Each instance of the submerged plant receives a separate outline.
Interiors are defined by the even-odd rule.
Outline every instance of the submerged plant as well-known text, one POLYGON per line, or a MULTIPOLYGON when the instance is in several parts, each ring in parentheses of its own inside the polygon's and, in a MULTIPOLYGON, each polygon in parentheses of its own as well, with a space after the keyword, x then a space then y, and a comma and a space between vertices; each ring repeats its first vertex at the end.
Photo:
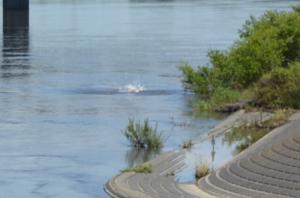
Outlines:
POLYGON ((136 122, 134 119, 129 119, 129 122, 124 132, 125 137, 126 137, 132 146, 139 149, 149 149, 156 150, 160 149, 163 145, 162 134, 157 132, 157 125, 154 127, 151 126, 148 119, 145 119, 143 123, 139 121, 136 122))
POLYGON ((188 141, 184 141, 181 147, 184 149, 190 150, 192 148, 194 144, 192 141, 193 140, 186 140, 188 141))

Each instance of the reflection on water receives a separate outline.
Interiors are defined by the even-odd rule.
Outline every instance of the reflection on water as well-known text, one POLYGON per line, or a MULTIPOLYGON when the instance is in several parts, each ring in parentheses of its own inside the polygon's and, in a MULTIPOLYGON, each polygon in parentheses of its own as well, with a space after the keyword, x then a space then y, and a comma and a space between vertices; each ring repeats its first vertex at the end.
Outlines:
POLYGON ((269 130, 261 129, 260 129, 256 127, 250 127, 244 126, 246 127, 241 127, 237 129, 232 130, 231 132, 227 133, 224 135, 223 142, 228 144, 229 145, 235 145, 235 149, 233 152, 234 156, 235 155, 241 152, 263 137, 264 136, 269 132, 269 130))
POLYGON ((160 150, 155 150, 139 149, 131 148, 131 149, 127 151, 126 158, 127 163, 128 167, 133 167, 137 165, 141 164, 152 159, 158 154, 160 153, 160 150))
POLYGON ((265 127, 261 127, 245 126, 234 129, 231 131, 222 135, 216 137, 214 136, 210 139, 208 139, 201 143, 194 145, 192 149, 186 154, 186 164, 187 168, 180 172, 177 176, 178 181, 183 182, 190 182, 194 181, 194 177, 195 169, 196 165, 201 163, 206 162, 210 165, 210 169, 213 171, 219 168, 225 164, 225 163, 257 141, 267 134, 270 130, 265 127))
POLYGON ((212 136, 211 143, 211 148, 212 146, 211 153, 211 163, 212 161, 211 166, 211 167, 212 172, 215 168, 214 169, 214 164, 216 153, 215 147, 216 141, 215 143, 215 138, 216 137, 212 136))
POLYGON ((28 69, 30 69, 28 52, 29 52, 29 11, 9 10, 3 10, 3 40, 2 57, 1 70, 2 68, 1 74, 2 78, 24 77, 29 75, 28 69))
POLYGON ((232 152, 235 148, 236 144, 233 143, 229 145, 230 144, 224 144, 223 140, 223 136, 219 136, 215 137, 214 136, 210 139, 207 139, 207 140, 199 144, 194 145, 190 151, 186 153, 186 157, 185 161, 186 167, 183 171, 178 173, 176 177, 179 182, 194 182, 195 180, 195 170, 196 166, 202 163, 208 163, 212 171, 217 169, 231 159, 232 159, 233 155, 232 152))

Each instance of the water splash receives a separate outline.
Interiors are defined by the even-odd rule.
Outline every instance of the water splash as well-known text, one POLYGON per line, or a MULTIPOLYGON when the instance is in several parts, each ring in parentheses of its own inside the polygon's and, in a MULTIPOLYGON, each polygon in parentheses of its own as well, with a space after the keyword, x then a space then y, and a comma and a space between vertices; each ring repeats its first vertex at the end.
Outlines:
POLYGON ((145 91, 145 87, 139 83, 134 83, 126 85, 124 87, 120 89, 121 92, 125 92, 124 91, 128 93, 140 93, 145 91))

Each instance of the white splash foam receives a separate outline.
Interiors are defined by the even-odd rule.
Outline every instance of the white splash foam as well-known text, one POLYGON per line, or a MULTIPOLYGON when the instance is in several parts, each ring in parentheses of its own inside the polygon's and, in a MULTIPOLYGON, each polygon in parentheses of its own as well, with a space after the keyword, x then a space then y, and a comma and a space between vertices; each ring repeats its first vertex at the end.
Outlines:
POLYGON ((134 84, 129 84, 125 86, 123 86, 125 87, 121 89, 121 91, 125 91, 129 93, 140 93, 145 91, 145 87, 139 83, 132 83, 134 84))

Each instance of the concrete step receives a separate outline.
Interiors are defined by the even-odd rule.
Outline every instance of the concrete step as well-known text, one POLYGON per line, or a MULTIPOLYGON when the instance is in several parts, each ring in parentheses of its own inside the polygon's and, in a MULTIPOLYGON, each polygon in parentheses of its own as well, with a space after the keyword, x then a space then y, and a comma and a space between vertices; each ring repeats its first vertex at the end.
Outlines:
POLYGON ((260 164, 261 163, 256 163, 256 162, 251 159, 253 158, 249 158, 246 160, 244 160, 240 162, 240 166, 244 168, 252 171, 256 173, 257 174, 272 178, 279 179, 283 181, 284 182, 286 181, 295 183, 299 183, 300 181, 300 177, 299 175, 295 175, 287 174, 285 173, 260 164))
MULTIPOLYGON (((280 192, 278 188, 273 188, 262 184, 258 182, 249 180, 246 175, 237 174, 237 172, 231 172, 228 166, 225 168, 219 171, 219 175, 218 173, 217 175, 220 180, 220 178, 222 179, 228 183, 236 185, 238 188, 238 192, 239 192, 248 196, 265 198, 278 197, 278 195, 285 195, 280 192)), ((230 165, 233 166, 233 164, 230 165)))
POLYGON ((247 182, 246 181, 237 177, 236 177, 227 171, 227 167, 225 167, 220 170, 216 172, 216 176, 211 178, 211 183, 219 187, 224 188, 229 191, 233 192, 239 195, 240 196, 242 195, 250 197, 262 197, 266 198, 260 192, 247 187, 247 186, 243 185, 247 182))
POLYGON ((258 163, 263 164, 263 166, 268 167, 272 169, 274 169, 280 172, 282 172, 288 174, 293 174, 300 175, 299 172, 299 167, 294 164, 289 162, 290 159, 280 158, 276 157, 276 155, 271 153, 273 152, 272 151, 268 152, 269 153, 264 152, 259 155, 255 156, 253 156, 252 160, 256 161, 258 163))
POLYGON ((300 165, 300 152, 290 149, 286 147, 281 143, 282 144, 278 144, 272 147, 272 150, 277 153, 288 158, 290 158, 298 161, 300 165))
POLYGON ((266 158, 271 159, 273 161, 277 161, 279 163, 287 166, 290 167, 300 168, 300 161, 296 159, 289 157, 284 154, 284 155, 280 152, 272 148, 268 150, 263 152, 262 153, 261 155, 266 158))
POLYGON ((168 168, 172 166, 180 161, 182 161, 184 160, 184 156, 183 153, 179 152, 174 152, 176 153, 173 153, 162 160, 158 163, 155 163, 153 166, 153 171, 156 173, 160 173, 164 171, 168 168))
POLYGON ((249 181, 249 185, 254 184, 252 183, 263 186, 265 188, 259 188, 259 190, 264 191, 270 193, 280 194, 290 196, 295 196, 300 189, 299 183, 289 182, 288 181, 284 182, 281 180, 270 177, 268 177, 252 172, 252 170, 245 169, 239 165, 241 164, 239 163, 235 163, 229 167, 229 171, 234 174, 244 178, 249 181))
POLYGON ((174 172, 178 169, 185 165, 184 158, 185 160, 185 156, 184 155, 180 155, 178 156, 174 159, 173 160, 168 162, 168 163, 161 164, 161 166, 157 169, 156 169, 159 174, 162 175, 168 175, 166 174, 174 172))
POLYGON ((289 139, 288 139, 284 141, 283 141, 282 145, 287 148, 287 149, 296 151, 296 152, 300 153, 300 144, 293 140, 293 138, 289 139))
POLYGON ((219 198, 249 198, 249 196, 244 195, 235 193, 231 191, 230 192, 230 188, 224 188, 223 183, 217 179, 216 178, 216 173, 212 173, 206 177, 203 178, 198 181, 198 185, 200 189, 201 189, 205 192, 219 198))

